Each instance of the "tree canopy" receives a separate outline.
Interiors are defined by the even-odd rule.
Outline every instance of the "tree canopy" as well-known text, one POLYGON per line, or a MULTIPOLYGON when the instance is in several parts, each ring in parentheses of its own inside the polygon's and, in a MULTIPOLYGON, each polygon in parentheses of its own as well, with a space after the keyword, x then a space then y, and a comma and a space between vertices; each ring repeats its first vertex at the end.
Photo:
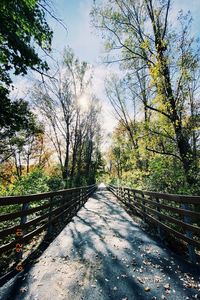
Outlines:
MULTIPOLYGON (((169 0, 143 0, 139 1, 119 0, 112 0, 110 1, 96 1, 92 13, 93 20, 95 25, 102 33, 106 46, 107 51, 110 53, 109 62, 120 62, 120 66, 128 72, 126 89, 132 89, 132 96, 135 101, 143 103, 145 114, 145 128, 148 129, 147 135, 151 140, 153 135, 160 136, 160 141, 150 147, 147 142, 146 149, 147 151, 165 156, 166 155, 175 157, 181 161, 187 183, 191 186, 197 184, 197 164, 196 149, 198 133, 196 129, 199 123, 199 111, 197 91, 199 84, 199 46, 195 39, 191 34, 190 30, 191 26, 191 17, 189 13, 185 15, 181 12, 178 17, 176 23, 176 27, 170 24, 169 15, 172 8, 172 2, 169 0), (163 125, 152 127, 150 120, 163 125)), ((119 114, 119 106, 123 117, 128 117, 124 112, 123 100, 118 99, 112 102, 117 109, 119 114)), ((125 119, 127 129, 129 125, 125 119)))
POLYGON ((29 115, 28 106, 24 101, 16 101, 12 102, 9 98, 9 88, 12 82, 12 73, 15 75, 26 75, 29 68, 42 72, 48 69, 47 63, 41 59, 36 46, 45 51, 50 51, 51 47, 52 32, 47 23, 45 17, 45 7, 49 4, 44 0, 9 0, 11 1, 2 0, 0 3, 0 86, 1 108, 0 114, 1 118, 0 123, 0 130, 5 132, 5 128, 10 128, 10 133, 21 128, 26 128, 29 115))
POLYGON ((0 3, 0 81, 6 84, 10 84, 11 82, 9 71, 13 71, 15 75, 27 73, 28 68, 37 69, 42 71, 47 69, 47 63, 40 58, 35 46, 39 46, 41 49, 49 51, 51 45, 52 33, 45 19, 45 9, 46 1, 36 0, 9 0, 11 1, 2 0, 0 3))

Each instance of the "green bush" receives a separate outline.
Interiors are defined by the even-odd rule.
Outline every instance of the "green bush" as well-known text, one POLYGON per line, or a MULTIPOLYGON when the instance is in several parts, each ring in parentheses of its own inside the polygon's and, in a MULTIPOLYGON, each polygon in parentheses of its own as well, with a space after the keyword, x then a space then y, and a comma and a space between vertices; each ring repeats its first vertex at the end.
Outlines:
POLYGON ((65 188, 65 183, 63 179, 61 179, 63 178, 55 175, 52 176, 51 175, 47 181, 47 184, 50 190, 53 191, 60 190, 65 188))
POLYGON ((188 193, 188 186, 186 182, 183 170, 181 165, 178 161, 173 158, 169 157, 157 156, 149 163, 149 175, 145 178, 144 183, 146 189, 149 190, 158 191, 168 193, 177 193, 183 194, 188 193))
POLYGON ((35 194, 50 191, 49 187, 47 183, 48 179, 48 177, 44 172, 42 169, 35 169, 30 173, 25 176, 23 176, 12 184, 7 187, 6 191, 6 195, 13 195, 11 196, 24 195, 35 194))

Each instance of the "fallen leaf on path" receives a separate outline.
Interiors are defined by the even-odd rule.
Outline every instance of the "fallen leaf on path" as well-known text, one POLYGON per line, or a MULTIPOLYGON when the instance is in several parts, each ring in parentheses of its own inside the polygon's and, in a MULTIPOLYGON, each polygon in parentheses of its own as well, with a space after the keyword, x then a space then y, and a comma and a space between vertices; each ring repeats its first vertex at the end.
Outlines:
POLYGON ((143 273, 143 269, 141 267, 139 270, 140 273, 143 273))
POLYGON ((144 279, 141 277, 137 277, 137 279, 140 283, 144 284, 144 279))
POLYGON ((27 291, 27 288, 26 287, 22 287, 21 289, 20 287, 20 293, 23 293, 27 291))
POLYGON ((170 284, 168 283, 164 285, 165 290, 169 290, 170 288, 170 284))
POLYGON ((81 282, 77 284, 80 286, 83 286, 84 284, 85 283, 81 282))
POLYGON ((143 263, 145 265, 151 265, 151 262, 146 260, 144 260, 143 263))
POLYGON ((161 277, 156 275, 154 278, 154 282, 157 283, 159 283, 161 281, 161 277))
POLYGON ((112 260, 116 260, 117 258, 118 257, 114 256, 113 255, 112 260))

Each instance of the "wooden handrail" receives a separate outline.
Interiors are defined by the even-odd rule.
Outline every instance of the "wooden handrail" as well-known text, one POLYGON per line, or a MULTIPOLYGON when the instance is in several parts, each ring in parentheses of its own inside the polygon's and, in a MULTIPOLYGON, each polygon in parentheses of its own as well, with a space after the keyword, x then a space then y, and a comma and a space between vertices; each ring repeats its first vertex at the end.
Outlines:
POLYGON ((42 200, 52 197, 60 195, 64 195, 73 191, 78 191, 81 189, 86 189, 91 188, 95 185, 91 185, 89 186, 83 186, 81 187, 68 189, 56 191, 54 192, 49 192, 37 194, 26 195, 18 196, 14 196, 0 197, 0 206, 9 205, 19 204, 26 203, 33 201, 42 200))
POLYGON ((200 213, 199 209, 200 203, 200 196, 194 196, 170 194, 159 193, 157 192, 146 191, 111 185, 107 185, 108 189, 121 201, 129 208, 135 210, 146 222, 146 219, 156 225, 159 233, 161 232, 160 229, 162 229, 162 238, 163 236, 163 231, 171 234, 180 240, 182 240, 187 243, 189 252, 190 260, 194 262, 196 261, 196 249, 200 249, 200 213))
MULTIPOLYGON (((22 252, 28 241, 29 241, 40 233, 46 230, 46 234, 51 237, 52 231, 52 225, 59 221, 65 222, 71 219, 87 200, 90 195, 94 192, 97 187, 94 183, 94 185, 87 186, 45 193, 23 196, 0 197, 0 207, 6 206, 10 206, 10 212, 8 213, 0 214, 0 238, 2 241, 0 248, 0 254, 6 253, 8 251, 16 251, 17 247, 23 246, 17 250, 22 252), (18 211, 12 212, 12 205, 19 205, 18 211), (32 203, 36 204, 36 207, 31 207, 32 203), (41 200, 45 200, 43 203, 40 203, 41 200)), ((20 256, 16 255, 17 259, 16 263, 19 263, 19 257, 22 258, 22 253, 20 256)))

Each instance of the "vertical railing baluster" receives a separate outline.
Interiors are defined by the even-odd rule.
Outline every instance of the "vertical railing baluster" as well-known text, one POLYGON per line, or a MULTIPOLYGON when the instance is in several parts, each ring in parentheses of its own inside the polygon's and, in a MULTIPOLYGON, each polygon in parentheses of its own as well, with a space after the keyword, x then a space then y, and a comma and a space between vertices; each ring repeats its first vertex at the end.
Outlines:
POLYGON ((127 192, 127 203, 130 210, 130 191, 128 187, 127 192))
POLYGON ((143 220, 146 224, 146 215, 145 217, 146 211, 145 198, 143 191, 141 194, 142 195, 142 199, 143 199, 145 200, 142 200, 143 208, 143 214, 144 212, 143 219, 143 220))
MULTIPOLYGON (((188 249, 189 259, 190 257, 191 262, 196 263, 197 259, 196 255, 195 248, 194 246, 188 243, 187 247, 188 249)), ((186 215, 184 215, 183 219, 185 223, 190 224, 192 223, 191 218, 190 216, 186 215)), ((185 203, 182 203, 181 206, 181 208, 186 210, 190 210, 190 208, 189 204, 185 203)), ((193 237, 193 232, 189 230, 186 230, 186 231, 185 235, 190 238, 192 239, 193 237)))
POLYGON ((52 217, 53 201, 53 197, 52 195, 49 199, 49 208, 48 223, 47 236, 50 238, 52 234, 53 228, 52 221, 52 217))
POLYGON ((29 209, 29 203, 24 203, 22 204, 22 208, 21 212, 22 212, 21 218, 20 221, 20 225, 18 229, 16 231, 16 245, 15 249, 16 253, 16 264, 17 264, 16 268, 18 271, 22 271, 23 269, 23 267, 20 262, 22 260, 23 256, 23 251, 24 245, 22 241, 21 243, 21 239, 23 238, 25 231, 25 226, 23 226, 27 221, 27 215, 25 214, 23 214, 25 212, 29 209))
POLYGON ((134 190, 133 192, 133 203, 136 209, 136 194, 134 190))
MULTIPOLYGON (((157 232, 160 239, 163 240, 164 238, 163 233, 159 224, 157 224, 157 232)), ((161 211, 160 206, 158 205, 156 205, 156 209, 159 214, 161 211)), ((156 216, 156 217, 158 221, 161 221, 161 219, 158 213, 156 216)), ((160 204, 160 200, 157 196, 156 199, 156 203, 160 204)), ((153 200, 152 198, 151 196, 151 200, 153 200)))

